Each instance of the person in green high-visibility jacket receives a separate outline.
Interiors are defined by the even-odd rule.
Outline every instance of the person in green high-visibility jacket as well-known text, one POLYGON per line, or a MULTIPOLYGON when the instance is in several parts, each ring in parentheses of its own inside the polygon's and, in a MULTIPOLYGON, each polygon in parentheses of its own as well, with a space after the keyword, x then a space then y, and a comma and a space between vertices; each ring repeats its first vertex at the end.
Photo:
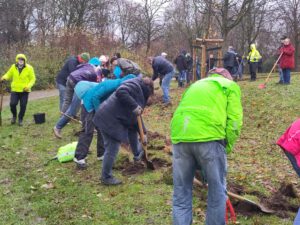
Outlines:
POLYGON ((187 224, 192 224, 192 188, 195 170, 201 168, 203 176, 208 183, 208 198, 206 218, 206 224, 213 225, 225 225, 226 184, 227 161, 226 154, 230 153, 236 140, 239 136, 242 125, 243 112, 241 102, 241 95, 239 86, 233 81, 231 75, 226 69, 220 68, 215 68, 209 72, 209 77, 196 82, 187 89, 182 98, 180 103, 173 116, 171 123, 171 138, 173 146, 173 180, 174 184, 173 205, 173 224, 178 225, 187 224))
POLYGON ((11 91, 10 106, 11 112, 13 116, 10 124, 15 124, 17 116, 17 105, 20 100, 20 111, 18 117, 18 125, 21 126, 23 125, 23 117, 24 117, 28 100, 28 96, 31 91, 32 86, 35 84, 36 79, 33 67, 27 63, 27 57, 23 54, 18 54, 16 57, 16 63, 12 65, 8 71, 2 76, 1 81, 6 80, 11 81, 11 91))
POLYGON ((249 67, 251 79, 251 81, 255 81, 256 79, 256 73, 258 68, 258 64, 262 58, 262 57, 257 49, 255 44, 251 44, 250 47, 250 51, 247 57, 248 63, 249 61, 249 67))

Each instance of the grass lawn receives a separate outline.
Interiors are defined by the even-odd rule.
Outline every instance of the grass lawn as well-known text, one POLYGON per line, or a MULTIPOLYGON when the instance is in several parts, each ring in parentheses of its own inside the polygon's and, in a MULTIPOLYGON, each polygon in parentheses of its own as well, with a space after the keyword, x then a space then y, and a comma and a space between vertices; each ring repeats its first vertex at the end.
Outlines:
MULTIPOLYGON (((89 168, 85 171, 77 171, 73 162, 62 164, 56 161, 50 162, 48 166, 44 166, 45 162, 56 154, 58 147, 77 140, 74 133, 80 129, 80 125, 71 122, 63 131, 63 140, 58 140, 53 136, 52 129, 59 116, 58 107, 58 97, 29 102, 23 128, 10 125, 10 112, 8 107, 4 108, 3 117, 3 125, 0 129, 0 158, 1 162, 0 171, 0 224, 54 224, 101 224, 105 225, 136 224, 171 224, 171 207, 172 185, 166 184, 163 174, 167 172, 169 168, 164 168, 154 171, 146 171, 141 174, 129 176, 123 176, 120 169, 114 169, 115 175, 124 181, 124 185, 116 187, 106 187, 101 185, 99 181, 101 162, 96 160, 95 143, 91 147, 92 154, 88 158, 89 168), (46 123, 36 126, 33 121, 33 114, 39 112, 46 112, 46 123)), ((275 85, 276 79, 272 79, 265 90, 258 89, 258 84, 264 81, 251 82, 245 81, 239 83, 242 90, 244 113, 244 124, 241 137, 237 143, 234 150, 228 157, 228 182, 242 185, 245 193, 260 193, 270 198, 283 181, 294 184, 299 192, 299 180, 286 158, 281 151, 275 144, 277 139, 294 120, 298 118, 300 98, 300 76, 294 76, 290 86, 275 85)), ((164 136, 169 137, 169 125, 172 114, 176 107, 184 90, 178 90, 174 81, 171 91, 174 106, 167 108, 162 108, 160 104, 151 106, 145 110, 144 117, 148 130, 155 131, 164 136)), ((291 224, 296 213, 290 212, 287 218, 259 214, 248 216, 238 214, 238 224, 272 225, 291 224)), ((194 206, 194 224, 203 224, 206 204, 205 197, 206 191, 197 187, 195 191, 194 206)), ((164 140, 150 140, 150 147, 151 158, 158 157, 171 162, 171 157, 163 151, 158 150, 157 146, 164 145, 164 140)), ((132 155, 122 148, 117 161, 117 166, 121 166, 128 157, 132 162, 132 155)), ((298 206, 300 202, 296 199, 287 199, 292 203, 298 206)), ((156 90, 156 95, 161 95, 161 90, 156 90)))

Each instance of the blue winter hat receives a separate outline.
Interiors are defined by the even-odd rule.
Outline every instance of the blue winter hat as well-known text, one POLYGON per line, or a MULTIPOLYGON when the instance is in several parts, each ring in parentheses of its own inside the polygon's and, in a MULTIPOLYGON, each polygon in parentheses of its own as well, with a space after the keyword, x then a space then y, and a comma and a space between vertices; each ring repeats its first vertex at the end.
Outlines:
POLYGON ((89 60, 89 64, 91 64, 95 66, 100 66, 101 65, 101 61, 96 57, 94 57, 89 60))

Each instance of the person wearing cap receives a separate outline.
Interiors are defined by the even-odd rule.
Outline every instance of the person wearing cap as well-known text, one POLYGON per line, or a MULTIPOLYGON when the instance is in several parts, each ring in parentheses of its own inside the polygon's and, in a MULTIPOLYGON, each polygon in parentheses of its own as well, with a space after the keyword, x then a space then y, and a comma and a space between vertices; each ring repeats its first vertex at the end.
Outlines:
POLYGON ((163 93, 163 102, 166 106, 171 104, 171 102, 169 94, 169 90, 170 84, 175 72, 174 68, 171 62, 169 61, 165 58, 161 56, 157 56, 155 57, 149 57, 148 59, 148 63, 152 65, 153 73, 152 80, 154 81, 159 77, 161 80, 161 86, 163 93))
POLYGON ((74 93, 74 89, 77 83, 81 81, 97 82, 98 76, 102 75, 100 67, 101 63, 98 58, 95 57, 91 59, 90 58, 89 63, 81 64, 77 67, 77 69, 70 74, 67 80, 67 86, 63 105, 62 110, 62 115, 59 120, 56 124, 54 128, 53 127, 54 135, 58 138, 62 138, 61 131, 70 120, 70 118, 74 117, 78 111, 80 107, 80 100, 74 93))
POLYGON ((31 91, 31 89, 35 83, 36 79, 33 67, 27 63, 27 57, 23 54, 18 54, 16 57, 16 63, 12 65, 8 71, 1 77, 1 81, 8 80, 6 81, 11 81, 11 86, 10 107, 12 115, 11 124, 15 124, 17 119, 17 105, 20 100, 20 110, 18 116, 18 125, 21 126, 23 125, 23 120, 26 110, 28 99, 29 94, 31 91))
POLYGON ((161 55, 162 57, 166 58, 168 54, 164 52, 162 52, 161 55))
POLYGON ((79 64, 86 63, 89 61, 90 57, 89 53, 82 53, 77 56, 72 56, 68 58, 62 68, 59 72, 56 77, 56 86, 59 91, 59 101, 60 99, 59 108, 61 112, 66 88, 67 77, 74 71, 79 64))
POLYGON ((213 225, 225 224, 226 184, 227 160, 226 154, 229 154, 232 150, 235 142, 239 136, 242 125, 243 113, 241 102, 241 94, 239 86, 233 81, 229 72, 223 68, 216 68, 208 72, 208 77, 200 80, 191 85, 184 94, 175 112, 171 121, 171 138, 173 146, 173 182, 174 186, 173 195, 173 225, 192 224, 193 216, 192 204, 193 192, 193 182, 196 168, 200 168, 205 179, 208 183, 208 195, 206 217, 206 224, 213 225))

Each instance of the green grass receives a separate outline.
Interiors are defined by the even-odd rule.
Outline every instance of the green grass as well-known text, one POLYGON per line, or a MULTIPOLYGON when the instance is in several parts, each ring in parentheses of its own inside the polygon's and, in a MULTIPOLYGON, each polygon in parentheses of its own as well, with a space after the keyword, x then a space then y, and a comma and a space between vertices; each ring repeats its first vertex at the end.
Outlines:
MULTIPOLYGON (((72 123, 63 130, 64 139, 58 140, 53 137, 52 128, 59 116, 57 98, 50 98, 29 103, 23 127, 14 126, 10 125, 10 113, 8 108, 3 109, 3 125, 0 129, 0 158, 1 162, 0 171, 0 224, 108 224, 171 224, 171 208, 172 186, 165 184, 163 177, 164 169, 133 176, 122 176, 121 172, 114 170, 115 174, 124 181, 124 185, 117 187, 103 187, 99 182, 101 163, 96 160, 95 143, 91 147, 93 154, 88 158, 89 168, 85 171, 77 171, 73 163, 61 164, 55 161, 51 162, 48 166, 44 166, 45 162, 56 154, 57 148, 77 139, 73 134, 80 129, 80 125, 72 123), (32 115, 38 112, 46 112, 46 123, 41 125, 34 124, 32 115), (53 188, 43 188, 43 184, 53 184, 53 188)), ((246 192, 258 191, 266 195, 271 195, 272 191, 277 189, 282 181, 293 182, 299 191, 298 179, 288 161, 281 151, 275 144, 277 139, 291 123, 298 117, 300 97, 300 76, 294 76, 290 86, 280 86, 273 84, 277 81, 272 79, 265 90, 258 89, 258 84, 264 81, 250 82, 245 81, 239 83, 243 92, 244 124, 241 137, 235 147, 233 153, 228 156, 228 181, 244 185, 246 192)), ((169 136, 169 122, 182 93, 173 83, 171 93, 174 103, 173 107, 162 109, 158 104, 146 109, 144 117, 148 129, 169 136)), ((259 215, 251 217, 237 216, 240 224, 272 225, 285 224, 291 224, 295 215, 291 214, 290 219, 282 219, 275 216, 259 215)), ((206 202, 194 197, 194 218, 195 224, 203 224, 206 202)), ((150 148, 151 157, 160 157, 171 161, 170 157, 162 151, 156 151, 150 148)), ((123 149, 119 155, 117 164, 125 157, 133 157, 123 149)), ((161 94, 160 89, 157 94, 161 94)))

